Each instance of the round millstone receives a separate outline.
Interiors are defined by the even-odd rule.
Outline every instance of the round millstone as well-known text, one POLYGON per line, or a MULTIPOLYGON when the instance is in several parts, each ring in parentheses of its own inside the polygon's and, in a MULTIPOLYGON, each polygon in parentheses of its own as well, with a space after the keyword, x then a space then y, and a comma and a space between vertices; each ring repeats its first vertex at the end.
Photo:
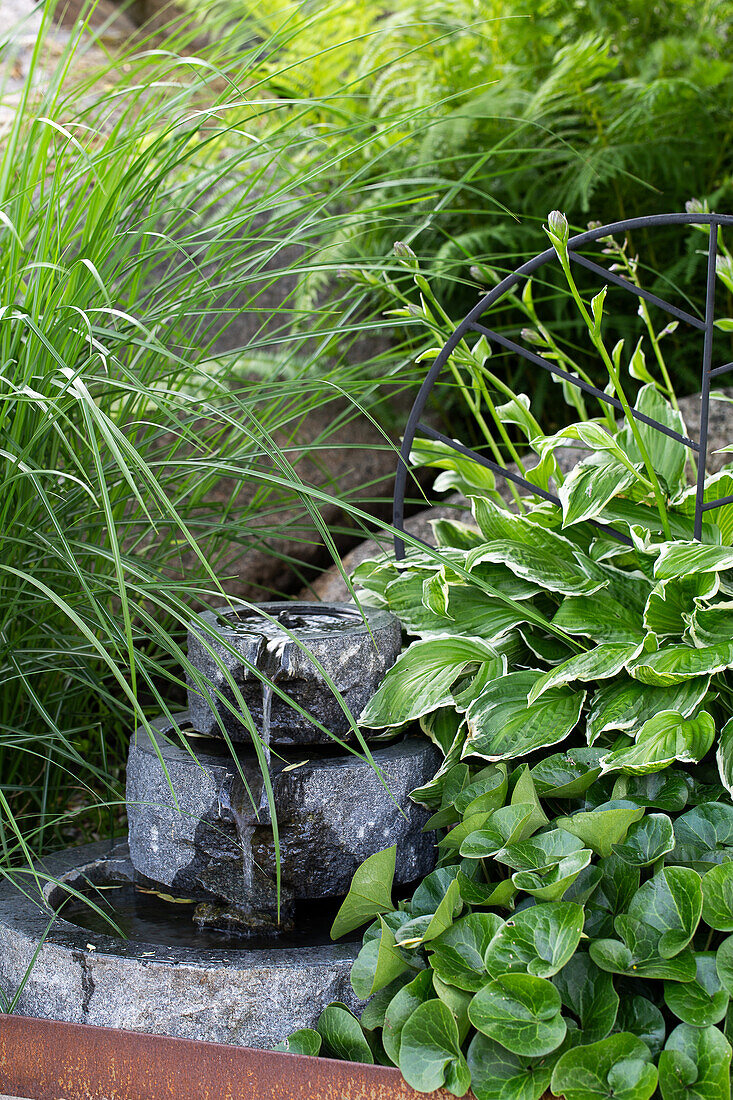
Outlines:
POLYGON ((326 729, 320 729, 275 693, 271 696, 270 739, 272 744, 332 744, 332 735, 345 740, 354 739, 350 722, 325 677, 331 680, 356 719, 401 651, 401 626, 396 618, 384 610, 365 608, 363 613, 353 604, 286 602, 246 605, 237 603, 198 614, 188 633, 188 654, 191 664, 205 677, 213 692, 220 694, 234 708, 234 714, 216 693, 207 700, 188 673, 188 698, 190 718, 196 730, 216 736, 220 732, 219 721, 234 741, 251 741, 251 734, 240 717, 241 709, 226 675, 231 676, 249 711, 259 734, 263 731, 263 686, 254 669, 264 672, 294 702, 326 729), (270 617, 273 621, 252 610, 253 605, 270 617), (293 638, 299 639, 311 652, 307 653, 293 638))
MULTIPOLYGON (((266 805, 262 805, 262 780, 254 754, 237 748, 237 763, 224 743, 214 739, 191 738, 186 746, 172 741, 176 727, 160 719, 152 739, 141 727, 131 743, 127 772, 127 809, 131 859, 140 873, 185 895, 212 895, 239 909, 270 910, 276 909, 275 843, 266 805), (239 769, 246 779, 252 798, 246 792, 239 769)), ((283 759, 272 756, 271 777, 279 830, 282 900, 334 897, 347 893, 355 869, 371 854, 397 844, 396 882, 410 883, 430 872, 435 862, 435 834, 422 832, 429 814, 409 798, 409 792, 428 781, 437 769, 440 757, 432 744, 419 735, 371 750, 379 775, 368 761, 351 753, 331 757, 305 748, 288 750, 283 759)), ((183 731, 189 721, 185 712, 175 719, 183 731)))
POLYGON ((108 887, 135 881, 135 872, 125 845, 105 842, 59 853, 42 861, 42 869, 58 881, 44 886, 45 908, 6 881, 0 884, 0 986, 11 998, 23 984, 15 1011, 25 1015, 261 1048, 273 1046, 295 1029, 314 1026, 322 1009, 333 1000, 342 1000, 356 1010, 360 1005, 350 987, 349 974, 360 945, 353 943, 275 949, 197 948, 122 938, 93 931, 58 917, 49 928, 49 920, 68 895, 63 884, 81 889, 89 882, 108 887))

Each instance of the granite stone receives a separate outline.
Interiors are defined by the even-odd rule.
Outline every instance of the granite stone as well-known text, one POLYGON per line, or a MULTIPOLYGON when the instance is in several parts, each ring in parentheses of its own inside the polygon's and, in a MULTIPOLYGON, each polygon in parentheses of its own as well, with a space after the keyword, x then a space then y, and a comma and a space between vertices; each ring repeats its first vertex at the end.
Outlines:
POLYGON ((326 727, 322 731, 275 693, 271 705, 270 742, 274 745, 303 744, 333 744, 333 736, 349 741, 355 738, 344 708, 329 687, 326 676, 332 680, 354 719, 358 716, 401 650, 401 626, 396 618, 383 610, 365 609, 366 623, 356 605, 283 601, 251 605, 236 602, 197 615, 188 633, 188 659, 212 686, 211 703, 201 692, 187 672, 189 712, 194 728, 203 734, 219 734, 218 716, 231 740, 252 742, 227 676, 237 685, 259 733, 263 731, 263 688, 255 670, 264 671, 293 702, 326 727), (276 620, 275 624, 250 608, 258 608, 276 620), (289 635, 293 634, 308 648, 308 653, 289 635), (229 703, 233 710, 212 692, 217 692, 229 703))
MULTIPOLYGON (((58 917, 48 928, 53 912, 64 899, 64 888, 51 882, 44 887, 45 905, 5 881, 0 886, 0 988, 13 997, 31 967, 16 1007, 18 1014, 261 1048, 273 1046, 297 1028, 314 1026, 322 1009, 333 1000, 342 1000, 355 1010, 361 1006, 350 987, 349 974, 360 944, 351 943, 269 950, 225 949, 216 950, 138 942, 91 931, 58 917)), ((136 875, 125 845, 105 842, 59 853, 42 861, 40 869, 62 883, 81 885, 87 880, 103 886, 133 881, 136 875)))
MULTIPOLYGON (((262 779, 253 754, 238 748, 236 762, 225 743, 212 739, 191 739, 187 745, 174 742, 175 728, 161 720, 152 738, 140 728, 132 742, 126 771, 130 853, 134 865, 141 874, 182 894, 200 897, 212 895, 241 910, 271 911, 275 905, 275 845, 267 808, 262 802, 262 779)), ((423 737, 409 737, 371 750, 379 775, 366 759, 348 752, 328 756, 305 749, 292 749, 272 758, 271 775, 279 831, 282 889, 284 900, 332 897, 346 893, 356 867, 372 853, 397 844, 396 881, 413 882, 431 870, 435 859, 434 834, 422 832, 429 814, 409 799, 409 792, 427 781, 436 771, 440 760, 436 749, 423 737)), ((186 714, 176 716, 179 727, 186 728, 186 714)))

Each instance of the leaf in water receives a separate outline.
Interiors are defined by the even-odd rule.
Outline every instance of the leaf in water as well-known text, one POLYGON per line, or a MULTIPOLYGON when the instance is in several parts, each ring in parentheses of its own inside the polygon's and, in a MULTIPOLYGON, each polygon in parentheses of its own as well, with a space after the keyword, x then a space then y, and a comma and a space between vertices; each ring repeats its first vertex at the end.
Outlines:
POLYGON ((671 851, 676 843, 671 819, 666 814, 646 814, 642 819, 632 824, 624 841, 614 846, 613 850, 624 862, 641 867, 651 865, 671 851))
POLYGON ((559 993, 549 980, 525 973, 505 973, 479 989, 469 1007, 469 1019, 479 1031, 515 1054, 538 1057, 556 1050, 564 1040, 567 1027, 561 1015, 561 1002, 559 993))
POLYGON ((294 1031, 284 1040, 272 1048, 276 1051, 300 1055, 317 1056, 320 1052, 322 1044, 322 1037, 316 1030, 305 1028, 294 1031))
POLYGON ((500 677, 505 669, 505 660, 481 639, 446 635, 413 642, 389 670, 377 691, 370 700, 360 718, 360 725, 378 728, 390 728, 400 726, 438 708, 453 703, 451 687, 469 665, 489 666, 492 676, 500 677))
POLYGON ((537 1059, 532 1056, 523 1056, 515 1054, 478 1032, 472 1040, 468 1050, 467 1060, 471 1076, 472 1091, 477 1100, 539 1100, 549 1087, 552 1074, 553 1056, 537 1059))
POLYGON ((730 1079, 731 1047, 724 1035, 717 1027, 695 1028, 683 1022, 672 1032, 659 1058, 659 1082, 663 1100, 730 1100, 730 1079))
POLYGON ((322 1011, 317 1024, 317 1029, 323 1041, 323 1054, 328 1057, 362 1063, 373 1064, 374 1060, 371 1049, 363 1033, 360 1023, 347 1007, 338 1001, 329 1005, 322 1011))
POLYGON ((388 1056, 395 1065, 399 1065, 399 1052, 403 1027, 414 1011, 419 1005, 435 997, 431 971, 423 970, 397 993, 386 1009, 382 1037, 385 1050, 388 1056))
POLYGON ((357 928, 379 914, 393 910, 391 895, 396 863, 396 844, 389 848, 368 857, 355 872, 349 891, 337 914, 330 933, 332 941, 357 928))
POLYGON ((472 912, 454 922, 452 926, 431 942, 431 965, 435 973, 445 982, 467 991, 477 991, 487 979, 484 956, 490 942, 504 922, 497 914, 472 912))
POLYGON ((589 847, 603 857, 610 855, 614 845, 623 841, 631 825, 643 817, 645 811, 631 802, 620 800, 603 804, 592 811, 582 811, 569 816, 558 817, 555 821, 556 827, 571 833, 580 839, 585 847, 589 847))
POLYGON ((464 1096, 470 1086, 470 1074, 465 1058, 461 1052, 458 1028, 451 1010, 441 1000, 430 1000, 418 1006, 403 1026, 399 1054, 399 1068, 408 1084, 420 1092, 431 1092, 443 1086, 455 1096, 464 1096))
POLYGON ((712 746, 715 736, 715 725, 712 716, 704 710, 694 718, 685 718, 677 711, 663 711, 646 721, 639 731, 634 744, 611 752, 602 758, 602 767, 605 772, 619 770, 640 774, 661 770, 676 760, 686 763, 698 763, 712 746))
MULTIPOLYGON (((136 884, 135 888, 136 892, 157 897, 161 900, 169 904, 194 905, 196 900, 189 898, 179 898, 165 892, 153 889, 145 888, 136 884)), ((95 887, 95 889, 104 889, 104 887, 95 887)))
POLYGON ((583 1034, 583 1042, 590 1043, 605 1038, 611 1031, 615 1023, 619 1006, 619 998, 614 987, 612 975, 599 969, 585 952, 577 951, 553 978, 553 983, 559 991, 563 1005, 577 1017, 583 1034))
POLYGON ((467 714, 469 733, 464 750, 463 756, 477 755, 490 761, 517 758, 539 748, 558 743, 568 736, 579 720, 585 692, 573 691, 566 686, 550 689, 535 703, 528 705, 526 696, 542 673, 535 671, 521 671, 498 677, 487 686, 469 707, 467 714))
POLYGON ((696 1027, 706 1027, 720 1022, 725 1016, 729 1002, 729 993, 723 986, 718 975, 715 952, 701 952, 695 954, 696 966, 696 979, 688 983, 665 982, 664 987, 665 1002, 669 1010, 682 1021, 696 1027))
POLYGON ((576 950, 583 930, 584 916, 582 907, 574 903, 558 902, 538 904, 523 910, 506 921, 493 937, 485 952, 484 963, 487 973, 494 978, 517 971, 543 978, 549 978, 564 966, 576 950))
POLYGON ((571 1048, 560 1057, 553 1071, 551 1087, 553 1093, 568 1100, 584 1100, 614 1097, 618 1100, 649 1100, 657 1085, 657 1070, 650 1062, 650 1051, 637 1036, 627 1033, 616 1033, 590 1045, 571 1048))

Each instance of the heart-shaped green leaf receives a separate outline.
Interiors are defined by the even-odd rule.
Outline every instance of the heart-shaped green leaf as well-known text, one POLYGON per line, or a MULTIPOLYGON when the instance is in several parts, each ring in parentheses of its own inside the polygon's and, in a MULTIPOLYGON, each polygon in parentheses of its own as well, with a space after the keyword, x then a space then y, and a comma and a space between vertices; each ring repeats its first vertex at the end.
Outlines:
POLYGON ((551 1081, 553 1061, 552 1055, 539 1060, 531 1056, 522 1056, 514 1053, 478 1032, 472 1040, 468 1050, 467 1060, 471 1076, 472 1091, 477 1100, 538 1100, 546 1091, 551 1081))
POLYGON ((700 875, 690 867, 665 867, 640 887, 629 907, 629 917, 647 925, 660 933, 658 952, 664 958, 671 958, 687 946, 695 932, 702 913, 702 892, 700 875))
POLYGON ((399 1056, 399 1068, 407 1083, 417 1090, 423 1092, 431 1092, 443 1086, 455 1096, 464 1096, 470 1086, 470 1073, 465 1059, 460 1049, 460 1038, 455 1018, 449 1008, 441 1000, 430 1000, 418 1005, 402 1028, 399 1056))
POLYGON ((689 790, 687 776, 668 770, 640 775, 632 774, 621 774, 616 779, 613 791, 613 798, 629 800, 643 806, 670 812, 680 812, 687 803, 689 790))
POLYGON ((431 970, 423 970, 410 982, 397 992, 385 1010, 382 1038, 385 1051, 390 1059, 395 1065, 399 1065, 399 1053, 403 1026, 420 1004, 435 998, 431 970))
POLYGON ((585 847, 589 847, 603 857, 610 855, 614 845, 623 841, 631 825, 643 817, 644 810, 630 802, 622 800, 603 804, 592 811, 577 813, 571 816, 558 817, 555 822, 556 826, 571 833, 580 839, 585 847))
POLYGON ((553 983, 559 991, 563 1005, 575 1015, 581 1027, 584 1043, 590 1043, 606 1037, 611 1031, 616 1020, 619 1004, 619 997, 615 990, 611 974, 600 970, 585 952, 577 951, 553 978, 553 983))
POLYGON ((412 949, 423 943, 429 942, 447 930, 464 907, 458 882, 453 879, 434 914, 424 914, 412 919, 401 926, 396 937, 396 942, 399 947, 412 949))
POLYGON ((659 1082, 663 1100, 730 1100, 730 1079, 731 1047, 722 1032, 716 1027, 697 1028, 683 1022, 672 1032, 659 1058, 659 1082))
POLYGON ((535 871, 519 871, 512 875, 512 882, 520 890, 533 896, 539 901, 553 902, 561 900, 583 870, 590 864, 592 853, 590 849, 583 849, 563 858, 551 866, 535 871))
POLYGON ((317 1029, 323 1041, 322 1053, 326 1056, 349 1061, 373 1064, 374 1060, 371 1049, 363 1033, 360 1023, 347 1007, 338 1002, 329 1005, 322 1011, 317 1024, 317 1029))
POLYGON ((551 1092, 568 1100, 603 1100, 613 1098, 617 1100, 649 1100, 657 1086, 657 1070, 650 1062, 650 1051, 637 1036, 626 1033, 617 1033, 592 1044, 571 1048, 562 1055, 554 1068, 551 1083, 551 1092))
POLYGON ((519 912, 505 922, 494 935, 485 952, 484 965, 491 978, 515 971, 526 972, 532 975, 547 978, 558 972, 573 954, 577 947, 583 930, 584 914, 581 906, 568 902, 536 904, 519 912))
POLYGON ((560 995, 550 981, 533 975, 520 973, 507 973, 493 980, 478 991, 469 1007, 469 1018, 476 1029, 515 1054, 538 1057, 557 1049, 565 1037, 567 1026, 561 1015, 560 995))
POLYGON ((443 981, 469 991, 477 991, 487 978, 484 957, 489 944, 503 923, 498 914, 473 912, 461 918, 430 944, 432 968, 443 981))
POLYGON ((408 964, 400 953, 395 948, 395 934, 380 917, 381 936, 366 941, 353 964, 351 972, 351 983, 355 993, 361 1000, 365 1000, 388 985, 403 972, 408 969, 408 964))
POLYGON ((334 920, 330 935, 334 940, 360 926, 378 915, 393 910, 391 893, 396 863, 396 845, 371 855, 356 869, 349 891, 334 920))
POLYGON ((521 837, 532 831, 531 823, 535 810, 532 803, 519 803, 503 807, 486 816, 480 826, 471 831, 460 842, 460 853, 464 858, 475 859, 489 857, 521 837))
POLYGON ((700 870, 707 870, 712 866, 733 860, 733 806, 725 803, 707 802, 696 806, 676 819, 674 827, 676 843, 669 860, 676 863, 690 864, 700 870))
POLYGON ((733 863, 725 863, 713 867, 702 876, 703 907, 702 914, 704 922, 713 929, 724 931, 733 931, 733 863))
POLYGON ((552 755, 547 757, 532 768, 531 772, 537 793, 543 798, 562 799, 578 798, 586 791, 600 774, 600 758, 603 753, 599 750, 591 747, 578 749, 552 755))
POLYGON ((696 1027, 706 1027, 720 1022, 726 1014, 729 1001, 729 993, 723 987, 718 975, 715 952, 696 953, 696 978, 693 982, 685 983, 666 982, 664 988, 664 997, 668 1008, 682 1021, 696 1027))
POLYGON ((320 1052, 323 1040, 318 1032, 309 1028, 295 1030, 284 1040, 271 1049, 277 1051, 287 1053, 310 1056, 317 1056, 320 1052))
POLYGON ((602 970, 637 978, 651 978, 685 982, 694 980, 696 971, 694 958, 691 952, 680 952, 675 958, 663 958, 659 953, 660 933, 642 921, 621 913, 616 919, 615 927, 622 940, 608 939, 597 939, 590 942, 589 951, 592 959, 602 970))
POLYGON ((614 846, 614 852, 625 862, 634 866, 644 867, 655 863, 674 848, 675 841, 672 823, 669 817, 664 814, 647 814, 644 818, 632 824, 623 842, 614 846))
POLYGON ((638 995, 630 996, 626 995, 621 998, 614 1030, 620 1032, 628 1032, 640 1038, 650 1050, 653 1058, 657 1057, 663 1047, 667 1031, 665 1019, 657 1005, 645 997, 638 995))

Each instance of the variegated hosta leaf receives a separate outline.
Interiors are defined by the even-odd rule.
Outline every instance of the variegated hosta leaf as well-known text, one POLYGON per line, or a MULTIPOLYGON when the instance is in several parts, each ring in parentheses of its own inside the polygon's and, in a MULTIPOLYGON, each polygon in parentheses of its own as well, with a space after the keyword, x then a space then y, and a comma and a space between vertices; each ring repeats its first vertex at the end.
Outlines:
POLYGON ((704 711, 694 718, 685 719, 678 711, 663 711, 646 721, 639 732, 635 743, 629 747, 613 751, 600 760, 604 772, 619 770, 639 774, 661 770, 676 760, 688 763, 698 763, 712 746, 715 735, 715 724, 710 714, 704 711))
MULTIPOLYGON (((718 585, 718 573, 702 573, 673 580, 659 581, 649 596, 644 613, 644 627, 659 638, 668 637, 681 637, 687 629, 689 617, 695 609, 697 599, 708 598, 716 592, 718 585)), ((711 642, 716 642, 722 639, 714 638, 711 642)))
POLYGON ((461 521, 443 518, 431 521, 431 523, 437 546, 441 548, 453 548, 465 551, 474 547, 484 541, 482 536, 475 527, 461 521))
MULTIPOLYGON (((644 444, 653 469, 672 493, 676 491, 682 481, 689 449, 682 443, 662 433, 641 421, 636 421, 636 428, 644 444)), ((645 385, 639 390, 635 406, 636 410, 650 417, 684 436, 688 433, 683 418, 658 391, 654 385, 645 385)), ((642 458, 629 425, 625 425, 618 436, 618 442, 632 463, 640 463, 642 458)))
POLYGON ((727 602, 711 607, 697 608, 689 618, 689 637, 696 646, 705 647, 719 644, 733 637, 733 603, 727 602))
POLYGON ((733 548, 712 545, 696 542, 686 542, 679 541, 662 544, 654 568, 654 575, 658 580, 672 579, 698 573, 723 571, 733 568, 733 548))
MULTIPOLYGON (((496 640, 525 620, 522 614, 513 607, 508 607, 489 596, 476 587, 461 584, 449 585, 447 609, 446 614, 438 614, 423 604, 423 583, 429 574, 418 572, 407 572, 386 587, 386 605, 401 621, 404 627, 414 635, 431 636, 448 632, 469 636, 479 636, 488 642, 496 640)), ((513 599, 513 579, 508 570, 503 570, 508 584, 499 583, 500 589, 513 599)), ((526 582, 520 581, 523 588, 521 598, 526 598, 526 582)))
POLYGON ((575 549, 575 544, 552 528, 555 521, 559 525, 561 517, 554 505, 538 505, 525 515, 509 512, 506 507, 484 498, 475 496, 470 500, 477 525, 488 542, 507 541, 536 547, 547 552, 555 552, 559 555, 566 556, 571 555, 575 549))
POLYGON ((715 646, 696 648, 683 644, 670 645, 656 651, 645 654, 627 668, 631 676, 645 684, 656 686, 667 686, 703 675, 716 673, 733 665, 733 642, 725 642, 715 646))
POLYGON ((592 579, 569 549, 561 557, 556 551, 504 540, 486 543, 468 554, 466 563, 469 571, 486 562, 501 563, 507 566, 520 577, 537 584, 546 590, 569 594, 591 594, 608 584, 604 579, 592 579))
POLYGON ((593 744, 602 733, 611 730, 628 730, 639 727, 651 717, 663 710, 674 710, 687 717, 697 708, 707 692, 710 678, 704 677, 690 680, 668 687, 647 686, 626 676, 599 689, 594 695, 590 705, 587 729, 588 744, 593 744))
POLYGON ((559 743, 566 738, 578 722, 585 695, 585 691, 574 691, 565 686, 550 689, 539 699, 530 705, 527 700, 532 687, 543 674, 535 670, 510 673, 488 684, 467 710, 467 717, 469 733, 463 753, 464 757, 474 755, 492 761, 521 757, 536 749, 559 743))
POLYGON ((534 449, 540 454, 555 450, 559 446, 565 446, 568 440, 577 440, 585 445, 590 451, 606 453, 615 458, 617 462, 629 468, 631 464, 625 453, 617 441, 615 435, 611 435, 607 428, 597 421, 592 420, 570 425, 562 429, 554 435, 535 439, 532 443, 534 449))
POLYGON ((472 665, 479 671, 489 665, 492 677, 501 677, 506 670, 506 660, 497 654, 483 639, 445 635, 415 642, 401 655, 387 673, 382 683, 367 705, 360 718, 360 723, 368 727, 387 728, 397 727, 414 720, 441 706, 451 705, 454 701, 451 688, 458 678, 472 665))
POLYGON ((596 647, 586 652, 578 654, 544 674, 535 684, 529 694, 528 702, 532 703, 548 690, 558 685, 579 680, 583 681, 607 679, 617 675, 627 662, 638 655, 641 643, 637 645, 625 643, 608 643, 596 647))
POLYGON ((491 493, 495 491, 495 476, 490 469, 460 453, 442 441, 416 438, 411 451, 410 462, 415 466, 427 466, 440 468, 445 472, 438 476, 434 485, 436 492, 454 488, 468 496, 472 492, 491 493))
POLYGON ((600 517, 608 501, 628 487, 634 480, 634 473, 607 453, 592 456, 574 467, 566 478, 559 490, 559 496, 562 506, 564 526, 569 526, 575 523, 600 517))
MULTIPOLYGON (((729 546, 733 543, 733 504, 727 504, 717 508, 703 511, 703 541, 716 541, 713 536, 716 528, 719 532, 722 545, 729 546), (708 533, 710 527, 713 531, 708 533)), ((727 468, 706 478, 703 494, 703 502, 710 502, 733 495, 733 473, 727 468)), ((676 510, 687 516, 694 516, 697 490, 696 486, 691 486, 670 501, 676 510)))
POLYGON ((564 600, 553 619, 553 623, 568 634, 586 636, 599 643, 624 643, 637 644, 643 640, 644 632, 641 614, 624 602, 617 599, 607 590, 600 590, 591 596, 568 597, 564 600))
POLYGON ((728 791, 733 795, 733 717, 725 725, 719 735, 716 757, 721 781, 728 791))

